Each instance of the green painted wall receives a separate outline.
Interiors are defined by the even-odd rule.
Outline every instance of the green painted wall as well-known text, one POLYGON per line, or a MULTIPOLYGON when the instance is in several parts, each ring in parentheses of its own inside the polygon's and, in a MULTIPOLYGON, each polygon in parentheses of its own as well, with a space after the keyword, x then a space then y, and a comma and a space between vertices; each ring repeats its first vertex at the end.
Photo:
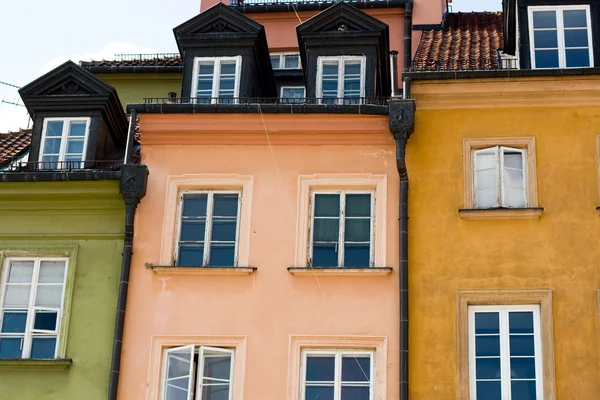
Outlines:
POLYGON ((124 232, 124 205, 118 189, 118 181, 103 181, 99 182, 60 182, 0 183, 0 254, 10 255, 16 251, 43 252, 49 249, 76 248, 76 263, 71 307, 69 317, 65 357, 74 360, 68 369, 56 371, 40 370, 5 371, 0 365, 0 399, 39 400, 66 400, 73 399, 98 400, 107 398, 108 384, 124 232))
POLYGON ((134 103, 143 103, 143 98, 156 97, 167 98, 169 92, 176 92, 178 97, 181 95, 182 75, 179 73, 164 73, 158 74, 136 73, 128 74, 97 74, 96 76, 117 89, 118 96, 125 109, 125 104, 134 103))

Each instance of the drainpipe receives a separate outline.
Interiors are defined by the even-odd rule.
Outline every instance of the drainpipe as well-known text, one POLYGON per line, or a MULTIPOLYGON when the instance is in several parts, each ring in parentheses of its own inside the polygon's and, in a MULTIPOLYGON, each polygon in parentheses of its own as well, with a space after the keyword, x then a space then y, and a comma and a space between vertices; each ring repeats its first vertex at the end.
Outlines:
POLYGON ((394 50, 393 49, 390 53, 391 76, 391 97, 394 97, 398 96, 397 76, 398 72, 397 59, 398 51, 394 50))
POLYGON ((409 71, 412 61, 412 12, 413 0, 405 0, 404 26, 404 71, 409 71))
POLYGON ((146 193, 148 170, 145 165, 133 165, 129 164, 123 166, 121 170, 120 185, 120 192, 123 197, 125 204, 125 226, 124 245, 118 298, 111 366, 108 397, 109 400, 116 400, 119 381, 122 346, 123 332, 128 289, 132 254, 133 254, 132 248, 134 231, 134 218, 137 205, 146 193))
MULTIPOLYGON (((400 100, 392 99, 390 103, 389 116, 389 126, 396 142, 396 163, 400 181, 399 194, 399 267, 400 332, 400 352, 399 356, 400 366, 400 380, 399 384, 400 400, 409 400, 409 364, 408 341, 409 337, 408 312, 409 308, 408 275, 409 271, 408 256, 408 195, 409 183, 405 158, 407 141, 414 129, 415 100, 405 99, 400 100)), ((404 82, 406 87, 409 82, 404 82)))

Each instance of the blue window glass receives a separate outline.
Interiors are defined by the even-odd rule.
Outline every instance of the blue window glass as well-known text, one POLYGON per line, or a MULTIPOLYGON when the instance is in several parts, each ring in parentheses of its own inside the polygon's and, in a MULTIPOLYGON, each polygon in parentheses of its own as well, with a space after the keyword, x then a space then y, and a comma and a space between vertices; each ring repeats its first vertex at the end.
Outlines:
POLYGON ((559 59, 558 50, 535 50, 536 68, 559 68, 559 59))
POLYGON ((32 340, 32 344, 30 358, 37 359, 50 359, 54 358, 56 346, 56 337, 34 337, 32 340))
POLYGON ((501 400, 501 381, 481 381, 476 383, 477 400, 501 400))
POLYGON ((370 367, 371 361, 370 357, 360 356, 342 356, 342 382, 370 382, 370 367))
POLYGON ((333 382, 335 379, 335 356, 307 356, 306 365, 306 381, 309 382, 313 381, 320 382, 333 382))
POLYGON ((22 351, 21 347, 23 338, 21 337, 2 337, 0 340, 0 359, 16 359, 22 357, 22 351))
POLYGON ((6 311, 3 315, 2 322, 2 326, 1 333, 23 333, 25 332, 27 317, 27 311, 6 311))

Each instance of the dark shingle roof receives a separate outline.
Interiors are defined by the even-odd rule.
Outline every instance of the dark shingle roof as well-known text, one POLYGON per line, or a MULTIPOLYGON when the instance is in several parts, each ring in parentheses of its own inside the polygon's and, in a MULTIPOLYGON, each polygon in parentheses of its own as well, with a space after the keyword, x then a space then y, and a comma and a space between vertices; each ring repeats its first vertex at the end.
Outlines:
POLYGON ((442 30, 423 31, 411 68, 414 71, 442 71, 483 70, 496 69, 498 64, 498 49, 502 48, 503 42, 503 16, 501 12, 474 12, 470 13, 453 13, 445 15, 442 30))
POLYGON ((6 165, 26 152, 31 142, 31 128, 26 130, 22 130, 18 132, 0 133, 0 167, 6 165))
POLYGON ((80 65, 83 67, 112 66, 182 66, 183 64, 180 55, 175 55, 163 56, 157 55, 157 57, 148 58, 144 57, 139 58, 134 56, 130 59, 106 60, 102 60, 80 61, 80 65))

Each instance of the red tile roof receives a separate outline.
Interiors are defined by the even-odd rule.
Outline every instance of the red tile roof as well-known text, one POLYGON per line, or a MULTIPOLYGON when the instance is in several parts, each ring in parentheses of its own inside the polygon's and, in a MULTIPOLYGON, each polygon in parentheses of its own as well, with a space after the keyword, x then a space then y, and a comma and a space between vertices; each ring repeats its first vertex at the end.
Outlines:
POLYGON ((422 36, 411 67, 412 71, 447 71, 496 69, 498 64, 498 55, 497 50, 503 46, 503 16, 501 12, 474 12, 470 13, 452 13, 446 15, 441 30, 422 31, 422 36))
POLYGON ((80 61, 80 65, 84 67, 95 66, 182 66, 183 64, 180 55, 163 55, 157 54, 156 57, 143 57, 147 55, 140 55, 141 57, 133 54, 131 58, 123 57, 125 59, 105 60, 80 61))
POLYGON ((0 133, 0 167, 10 163, 14 159, 20 156, 26 152, 31 142, 31 129, 27 129, 19 132, 0 133))

